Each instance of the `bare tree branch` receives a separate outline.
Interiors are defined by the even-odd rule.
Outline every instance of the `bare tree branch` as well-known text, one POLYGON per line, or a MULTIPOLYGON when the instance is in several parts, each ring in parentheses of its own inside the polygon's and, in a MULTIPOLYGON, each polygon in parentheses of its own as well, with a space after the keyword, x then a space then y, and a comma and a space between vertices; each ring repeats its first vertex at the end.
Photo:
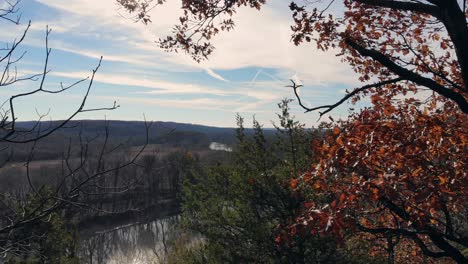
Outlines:
POLYGON ((389 84, 393 84, 398 82, 404 80, 403 78, 397 78, 389 80, 363 86, 359 88, 355 88, 354 90, 347 94, 341 99, 337 102, 333 104, 329 105, 324 105, 316 107, 311 108, 307 107, 303 104, 301 99, 297 91, 298 88, 302 87, 302 85, 298 85, 291 79, 292 85, 286 87, 292 88, 300 106, 305 110, 305 113, 315 111, 321 109, 327 109, 324 111, 319 113, 321 117, 331 111, 359 93, 369 89, 384 86, 389 84))

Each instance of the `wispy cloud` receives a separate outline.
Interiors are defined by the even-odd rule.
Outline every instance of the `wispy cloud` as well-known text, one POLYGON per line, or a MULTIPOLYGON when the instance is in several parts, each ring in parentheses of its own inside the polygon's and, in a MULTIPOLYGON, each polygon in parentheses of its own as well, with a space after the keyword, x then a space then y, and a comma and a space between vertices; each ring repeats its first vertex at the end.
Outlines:
MULTIPOLYGON (((283 86, 278 86, 278 83, 269 81, 258 82, 253 85, 249 83, 242 83, 233 84, 235 87, 221 89, 214 86, 192 83, 173 82, 161 80, 157 80, 152 78, 135 77, 134 75, 130 75, 103 73, 98 73, 95 77, 96 82, 114 85, 122 85, 132 87, 140 87, 154 89, 149 91, 134 91, 133 94, 172 95, 170 94, 181 95, 207 95, 220 97, 217 102, 230 104, 232 98, 223 99, 222 97, 233 96, 250 98, 262 103, 271 102, 278 102, 287 92, 287 88, 283 86)), ((72 72, 63 72, 51 71, 49 75, 74 79, 80 79, 89 75, 91 73, 82 71, 72 72)))
MULTIPOLYGON (((189 83, 181 83, 164 81, 154 80, 146 78, 126 75, 121 75, 104 73, 100 73, 95 76, 95 81, 108 84, 141 87, 156 89, 156 90, 144 93, 151 94, 208 94, 220 96, 231 94, 227 91, 206 86, 189 83)), ((90 74, 86 72, 52 72, 49 74, 60 77, 73 78, 77 79, 90 74)))
POLYGON ((206 69, 205 70, 208 75, 209 75, 214 78, 222 81, 227 82, 227 80, 220 75, 216 73, 212 70, 208 68, 206 69))
MULTIPOLYGON (((99 31, 103 34, 111 30, 120 29, 121 34, 113 34, 115 41, 112 46, 127 49, 132 55, 142 55, 141 59, 133 59, 117 56, 105 56, 110 60, 121 61, 134 64, 147 65, 155 64, 153 60, 156 53, 159 60, 157 64, 170 64, 197 70, 201 68, 211 77, 221 80, 226 80, 214 71, 222 69, 226 70, 253 67, 277 68, 288 72, 289 77, 293 72, 298 72, 305 82, 312 84, 332 82, 338 82, 347 83, 355 78, 351 70, 341 63, 339 58, 335 57, 336 50, 325 53, 310 45, 304 45, 297 47, 290 41, 290 14, 282 9, 278 10, 273 7, 287 4, 276 0, 262 8, 261 16, 256 10, 246 8, 240 9, 236 17, 236 30, 219 35, 213 41, 216 49, 210 59, 199 64, 184 54, 166 53, 159 49, 154 42, 157 38, 169 34, 180 13, 180 1, 171 1, 153 10, 154 23, 147 27, 119 16, 119 11, 113 0, 102 0, 98 1, 90 0, 36 0, 42 3, 71 14, 82 21, 85 16, 87 22, 82 25, 82 30, 75 31, 88 32, 84 27, 88 27, 92 24, 95 31, 99 31), (129 38, 122 41, 117 39, 123 34, 129 38)), ((97 54, 89 50, 80 53, 86 56, 92 56, 97 54)), ((67 49, 73 51, 76 49, 67 49)))
MULTIPOLYGON (((215 110, 219 110, 228 112, 232 112, 232 108, 237 108, 246 104, 243 102, 238 100, 234 101, 222 101, 215 99, 204 98, 194 99, 172 99, 150 98, 141 98, 129 97, 127 96, 118 98, 119 103, 130 104, 142 104, 147 105, 167 107, 189 109, 215 110)), ((97 96, 98 99, 113 100, 116 98, 109 96, 97 96)))
MULTIPOLYGON (((294 97, 291 89, 285 87, 294 74, 306 87, 300 92, 311 106, 332 100, 334 92, 339 97, 339 90, 347 86, 334 87, 333 84, 348 84, 351 89, 356 82, 352 71, 340 62, 333 52, 325 53, 317 50, 311 45, 295 46, 290 41, 290 28, 291 18, 283 0, 272 0, 263 8, 260 16, 257 10, 243 8, 235 15, 236 30, 221 34, 213 39, 216 49, 208 61, 197 63, 184 53, 167 53, 157 47, 155 40, 170 33, 173 25, 178 23, 181 1, 169 1, 154 10, 152 15, 154 23, 148 26, 133 22, 122 16, 114 0, 30 0, 44 5, 59 15, 38 14, 38 18, 31 28, 32 38, 28 38, 28 45, 44 48, 44 35, 40 34, 48 24, 54 31, 49 44, 53 49, 75 54, 85 58, 97 59, 104 55, 103 67, 96 76, 96 81, 105 84, 116 85, 120 87, 118 99, 133 104, 137 108, 141 105, 160 105, 184 109, 220 110, 230 112, 263 112, 266 119, 274 119, 274 110, 278 101, 285 97, 294 97), (181 72, 198 76, 192 80, 185 75, 178 80, 176 74, 181 72), (235 74, 226 73, 235 70, 235 74)), ((74 65, 66 65, 63 70, 50 72, 51 76, 75 79, 80 79, 90 75, 74 65)), ((0 31, 0 37, 9 34, 9 30, 0 31)), ((214 113, 206 111, 207 118, 214 113)), ((187 117, 192 114, 187 110, 187 117)))

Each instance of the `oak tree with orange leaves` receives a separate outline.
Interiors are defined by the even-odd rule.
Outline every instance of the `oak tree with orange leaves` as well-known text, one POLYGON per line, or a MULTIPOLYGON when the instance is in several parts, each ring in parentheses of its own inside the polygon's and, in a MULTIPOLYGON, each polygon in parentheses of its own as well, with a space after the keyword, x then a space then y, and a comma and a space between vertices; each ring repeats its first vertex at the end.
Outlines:
POLYGON ((468 119, 451 101, 439 107, 435 98, 430 106, 421 111, 419 102, 411 98, 393 105, 383 98, 376 95, 372 97, 374 106, 352 116, 332 129, 324 141, 316 144, 315 152, 321 156, 312 169, 301 177, 296 189, 309 188, 329 197, 325 202, 320 203, 313 201, 305 204, 302 212, 289 226, 309 232, 327 233, 331 232, 342 238, 346 229, 358 230, 375 235, 388 242, 389 258, 393 260, 395 253, 392 248, 400 241, 411 244, 407 248, 409 256, 422 254, 434 258, 450 258, 460 263, 467 263, 462 251, 467 249, 466 213, 467 209, 466 187, 468 183, 467 173, 468 163, 468 119))
MULTIPOLYGON (((348 100, 355 102, 364 97, 371 98, 372 106, 350 116, 348 120, 338 124, 323 141, 314 145, 320 157, 302 177, 292 182, 293 188, 298 190, 308 188, 328 195, 328 199, 320 203, 312 200, 304 204, 304 209, 292 223, 285 223, 284 227, 307 232, 331 232, 341 237, 346 229, 358 230, 386 239, 390 263, 409 256, 393 252, 397 243, 406 244, 411 256, 425 255, 434 259, 452 260, 462 264, 467 262, 468 233, 466 229, 468 152, 468 46, 467 5, 465 0, 330 0, 310 2, 294 1, 289 4, 293 19, 292 40, 296 45, 315 44, 316 48, 326 51, 334 51, 353 68, 364 85, 351 90, 340 100, 333 104, 309 108, 302 104, 296 92, 300 86, 293 82, 291 86, 306 112, 319 111, 322 116, 348 100), (340 16, 334 16, 327 10, 340 2, 345 10, 340 16), (431 93, 429 97, 423 100, 420 92, 431 93)), ((208 58, 214 48, 210 42, 218 33, 234 29, 233 16, 237 9, 249 7, 259 9, 265 4, 266 0, 182 0, 184 14, 174 29, 174 34, 159 40, 160 47, 170 51, 184 50, 198 61, 208 58)), ((147 11, 165 1, 117 0, 120 4, 146 23, 151 21, 147 11)))

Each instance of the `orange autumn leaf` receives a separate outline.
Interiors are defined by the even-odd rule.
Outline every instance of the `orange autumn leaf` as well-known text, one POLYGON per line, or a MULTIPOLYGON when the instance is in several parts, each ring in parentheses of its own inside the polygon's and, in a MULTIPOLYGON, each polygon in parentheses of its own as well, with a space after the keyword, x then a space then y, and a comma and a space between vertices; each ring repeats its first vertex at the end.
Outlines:
POLYGON ((291 189, 296 189, 296 188, 298 185, 298 179, 293 179, 290 181, 290 185, 291 189))
POLYGON ((335 127, 333 130, 333 133, 336 135, 338 135, 340 132, 341 131, 339 127, 335 127))

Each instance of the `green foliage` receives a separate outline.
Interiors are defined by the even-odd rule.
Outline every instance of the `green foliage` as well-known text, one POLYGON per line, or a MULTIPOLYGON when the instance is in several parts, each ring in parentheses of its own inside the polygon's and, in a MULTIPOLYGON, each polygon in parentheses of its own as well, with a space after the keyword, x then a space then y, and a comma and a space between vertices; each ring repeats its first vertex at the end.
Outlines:
POLYGON ((228 165, 220 165, 206 169, 205 173, 197 173, 184 181, 183 192, 183 226, 202 235, 204 242, 195 247, 177 251, 180 263, 191 258, 191 263, 312 263, 328 261, 338 261, 340 255, 334 242, 327 237, 317 237, 306 232, 300 236, 296 236, 286 243, 275 241, 281 231, 281 225, 291 220, 301 208, 303 197, 292 191, 289 182, 303 171, 307 170, 307 164, 311 157, 309 143, 315 134, 307 130, 290 115, 288 104, 291 100, 283 100, 279 105, 281 111, 279 115, 280 125, 276 127, 277 135, 275 142, 268 142, 264 135, 262 126, 254 119, 253 126, 254 133, 250 136, 246 135, 243 118, 238 115, 236 135, 238 141, 233 154, 233 162, 228 165))
POLYGON ((49 188, 43 187, 36 193, 30 193, 22 204, 18 204, 18 210, 23 212, 23 215, 31 216, 30 219, 36 219, 16 229, 9 234, 10 247, 11 249, 5 258, 7 263, 57 263, 69 264, 78 263, 78 259, 74 256, 75 244, 74 234, 67 228, 65 223, 57 210, 47 215, 34 217, 36 212, 40 212, 44 208, 53 208, 53 191, 49 188))

